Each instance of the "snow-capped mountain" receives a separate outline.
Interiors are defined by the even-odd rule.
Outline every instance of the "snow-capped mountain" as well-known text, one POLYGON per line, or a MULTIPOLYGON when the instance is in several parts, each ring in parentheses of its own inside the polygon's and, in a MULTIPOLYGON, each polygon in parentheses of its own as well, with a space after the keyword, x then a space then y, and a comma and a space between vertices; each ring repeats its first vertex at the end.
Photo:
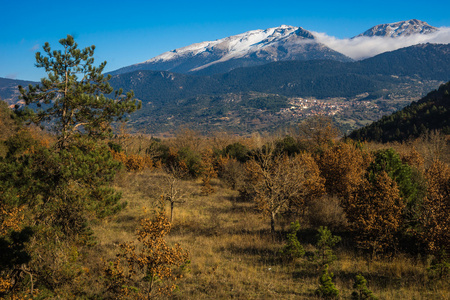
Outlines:
POLYGON ((323 44, 319 43, 312 33, 300 27, 281 25, 283 26, 261 30, 255 30, 213 41, 204 42, 173 50, 162 54, 142 63, 126 67, 110 73, 117 74, 138 70, 162 70, 183 73, 200 73, 204 74, 225 72, 238 67, 253 66, 275 61, 296 60, 330 59, 341 61, 351 61, 351 59, 342 54, 331 49, 323 44))
POLYGON ((392 38, 404 36, 408 36, 416 34, 428 34, 436 32, 438 28, 431 26, 425 22, 415 19, 410 20, 393 23, 385 24, 378 25, 373 27, 361 34, 355 37, 367 36, 368 37, 378 36, 385 37, 392 37, 392 38))
POLYGON ((264 30, 255 30, 213 41, 208 41, 191 45, 164 53, 144 62, 119 69, 109 73, 115 75, 141 70, 168 71, 178 73, 187 73, 201 75, 224 73, 236 68, 243 67, 255 66, 277 61, 328 59, 345 62, 367 58, 385 52, 422 43, 442 43, 446 44, 450 42, 450 30, 433 27, 422 21, 415 19, 405 21, 378 25, 350 39, 339 39, 330 37, 323 33, 311 32, 299 27, 285 25, 264 30))

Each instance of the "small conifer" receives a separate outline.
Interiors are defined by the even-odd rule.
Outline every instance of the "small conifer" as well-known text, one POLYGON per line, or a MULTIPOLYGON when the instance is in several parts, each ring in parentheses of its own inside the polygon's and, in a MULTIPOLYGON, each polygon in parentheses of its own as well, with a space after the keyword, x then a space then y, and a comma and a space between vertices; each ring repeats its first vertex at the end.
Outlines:
POLYGON ((291 229, 289 233, 287 235, 287 242, 286 244, 281 251, 282 255, 290 260, 303 257, 305 255, 305 251, 303 247, 298 240, 297 235, 297 233, 300 229, 300 225, 298 221, 291 223, 291 229))
POLYGON ((371 299, 373 300, 377 299, 373 294, 373 292, 368 289, 367 285, 367 281, 362 275, 358 274, 357 276, 356 274, 356 279, 353 288, 357 290, 353 292, 351 298, 353 300, 371 299))
POLYGON ((319 286, 317 290, 315 292, 316 295, 324 299, 337 299, 339 296, 339 290, 337 289, 332 281, 334 274, 328 272, 328 266, 326 263, 323 268, 322 274, 319 279, 319 286))

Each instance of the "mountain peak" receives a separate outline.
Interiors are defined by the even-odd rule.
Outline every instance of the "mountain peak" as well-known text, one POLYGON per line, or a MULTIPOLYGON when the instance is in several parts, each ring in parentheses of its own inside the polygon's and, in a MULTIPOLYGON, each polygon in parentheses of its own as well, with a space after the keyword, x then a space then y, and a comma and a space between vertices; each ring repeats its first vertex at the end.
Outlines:
POLYGON ((361 34, 355 37, 365 36, 370 37, 376 36, 387 37, 392 37, 409 36, 415 34, 427 34, 432 33, 438 30, 438 28, 431 26, 425 22, 415 19, 411 19, 411 20, 396 22, 395 23, 381 24, 373 27, 361 34))
POLYGON ((269 28, 264 30, 260 29, 250 31, 213 41, 207 41, 190 45, 185 47, 166 52, 142 63, 120 69, 110 73, 115 74, 128 72, 139 69, 154 70, 164 70, 183 73, 202 72, 209 68, 215 69, 209 73, 223 73, 235 68, 262 64, 275 61, 292 60, 331 59, 342 61, 351 61, 351 59, 342 54, 337 52, 318 42, 312 33, 300 27, 285 25, 269 28))

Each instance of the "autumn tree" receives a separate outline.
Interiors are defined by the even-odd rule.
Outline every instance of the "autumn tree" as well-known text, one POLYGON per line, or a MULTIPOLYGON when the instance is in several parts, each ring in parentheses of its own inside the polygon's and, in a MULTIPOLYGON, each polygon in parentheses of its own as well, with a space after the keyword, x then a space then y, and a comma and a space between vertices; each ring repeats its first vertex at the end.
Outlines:
POLYGON ((244 181, 245 172, 244 171, 244 164, 240 162, 234 158, 227 156, 220 156, 217 161, 218 170, 217 172, 219 177, 225 181, 228 185, 228 186, 234 190, 238 190, 242 185, 244 181))
POLYGON ((121 90, 114 91, 108 82, 111 77, 110 75, 105 77, 102 73, 106 65, 105 61, 98 66, 94 66, 94 45, 79 50, 72 36, 68 35, 59 41, 63 50, 52 50, 48 42, 43 47, 45 54, 36 53, 36 66, 45 70, 49 77, 42 78, 40 83, 36 85, 29 85, 27 89, 19 85, 19 90, 23 99, 28 107, 34 103, 40 108, 36 111, 29 109, 25 111, 29 120, 37 124, 45 122, 57 133, 59 148, 65 148, 75 135, 80 134, 96 137, 102 136, 109 131, 111 122, 120 120, 141 106, 133 99, 134 95, 131 91, 124 96, 121 90), (108 98, 111 94, 115 98, 108 98))
POLYGON ((359 247, 369 250, 373 257, 378 253, 384 251, 387 247, 395 245, 395 234, 402 224, 402 212, 405 205, 400 196, 396 182, 388 176, 387 172, 381 171, 374 179, 369 181, 368 179, 360 185, 357 193, 349 200, 348 204, 345 208, 350 225, 350 229, 356 233, 356 239, 359 247))
POLYGON ((305 142, 308 146, 309 150, 314 151, 323 148, 325 148, 333 142, 340 135, 340 131, 334 126, 333 121, 330 117, 321 115, 316 115, 305 120, 298 125, 297 132, 297 137, 300 142, 305 142))
POLYGON ((138 243, 131 242, 120 244, 121 251, 117 256, 116 260, 111 266, 106 268, 105 272, 110 281, 108 291, 115 293, 119 296, 124 293, 128 293, 127 287, 133 286, 137 288, 136 294, 136 298, 141 299, 149 299, 157 296, 171 293, 175 287, 173 281, 182 277, 182 274, 177 274, 174 269, 179 268, 189 262, 187 253, 177 243, 174 247, 170 247, 165 240, 166 236, 170 231, 171 226, 164 214, 162 212, 153 219, 143 219, 136 234, 138 243))
POLYGON ((217 173, 214 167, 214 160, 213 153, 212 149, 208 149, 203 150, 202 157, 201 165, 202 167, 202 171, 201 180, 202 178, 201 193, 203 195, 207 195, 211 194, 215 192, 215 190, 211 185, 211 179, 217 177, 217 173))
POLYGON ((413 172, 412 168, 407 164, 403 162, 399 154, 393 148, 377 150, 374 154, 374 158, 368 168, 368 176, 373 180, 380 172, 384 171, 394 180, 395 180, 398 186, 400 195, 406 204, 417 202, 420 194, 420 188, 418 183, 414 181, 413 172))
POLYGON ((255 158, 246 163, 248 194, 255 200, 260 210, 270 217, 270 224, 272 235, 275 231, 275 221, 278 214, 290 206, 293 208, 304 209, 304 204, 312 198, 320 196, 324 192, 323 183, 323 179, 320 177, 319 170, 313 158, 308 154, 299 154, 292 158, 286 155, 276 156, 273 155, 273 148, 269 145, 259 151, 255 158))
POLYGON ((421 209, 420 223, 421 227, 420 235, 421 239, 425 242, 429 251, 441 259, 449 259, 450 251, 450 171, 450 167, 439 160, 435 160, 433 164, 426 170, 427 188, 427 195, 423 201, 421 209), (448 257, 441 257, 445 252, 448 257))
POLYGON ((399 195, 402 200, 404 207, 402 215, 404 222, 405 231, 413 228, 416 226, 419 212, 419 207, 425 194, 425 186, 422 174, 421 172, 408 164, 403 162, 398 152, 391 148, 375 151, 373 154, 373 159, 367 170, 367 176, 370 181, 376 181, 377 176, 382 172, 386 172, 390 178, 396 182, 399 191, 399 195))
POLYGON ((318 157, 317 161, 322 175, 325 179, 325 187, 328 194, 338 196, 343 206, 345 206, 347 201, 363 181, 366 170, 372 159, 370 154, 355 144, 341 142, 323 151, 318 157))

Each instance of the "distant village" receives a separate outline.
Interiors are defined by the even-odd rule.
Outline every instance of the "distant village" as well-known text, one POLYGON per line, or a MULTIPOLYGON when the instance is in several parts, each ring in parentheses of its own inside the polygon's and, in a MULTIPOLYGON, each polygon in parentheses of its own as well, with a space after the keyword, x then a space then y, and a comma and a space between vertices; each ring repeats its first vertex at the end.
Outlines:
POLYGON ((368 110, 379 109, 378 105, 371 101, 361 100, 368 96, 366 94, 362 94, 350 100, 346 98, 329 98, 321 100, 313 98, 302 98, 298 97, 289 99, 290 107, 281 109, 279 113, 285 117, 306 117, 316 115, 322 115, 333 116, 345 111, 358 109, 359 110, 368 110))

